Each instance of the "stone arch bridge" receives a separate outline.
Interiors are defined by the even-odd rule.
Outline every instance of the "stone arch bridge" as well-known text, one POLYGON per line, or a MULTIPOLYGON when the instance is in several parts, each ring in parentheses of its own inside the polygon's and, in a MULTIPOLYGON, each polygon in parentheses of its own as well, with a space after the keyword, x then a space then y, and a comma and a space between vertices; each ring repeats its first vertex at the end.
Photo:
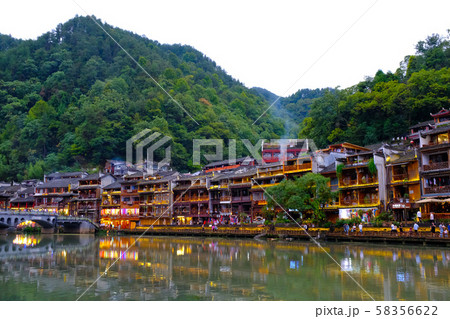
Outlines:
POLYGON ((36 212, 18 212, 4 211, 0 213, 0 230, 15 230, 18 225, 26 221, 30 221, 34 222, 40 226, 43 233, 53 233, 57 227, 63 227, 65 232, 88 233, 95 232, 99 227, 87 219, 69 216, 70 217, 60 216, 55 214, 36 212))

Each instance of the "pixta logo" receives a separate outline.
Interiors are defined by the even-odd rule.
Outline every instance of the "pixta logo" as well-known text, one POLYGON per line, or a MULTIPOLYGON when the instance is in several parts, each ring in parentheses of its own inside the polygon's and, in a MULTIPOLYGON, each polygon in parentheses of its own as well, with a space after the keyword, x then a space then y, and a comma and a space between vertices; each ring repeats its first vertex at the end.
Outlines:
POLYGON ((171 138, 155 131, 152 135, 150 129, 145 129, 128 139, 126 143, 126 160, 128 165, 133 165, 139 170, 153 176, 154 171, 162 168, 163 166, 170 165, 171 157, 171 147, 170 145, 165 148, 165 155, 163 159, 155 163, 155 152, 169 142, 171 138), (133 150, 136 149, 136 162, 133 164, 133 150), (144 159, 144 149, 146 149, 146 155, 144 159))
MULTIPOLYGON (((273 139, 269 141, 260 138, 253 146, 251 141, 244 139, 241 142, 250 156, 260 165, 262 165, 268 162, 289 160, 298 159, 299 164, 303 163, 306 154, 314 153, 318 150, 313 140, 305 139, 273 139), (266 156, 270 156, 269 160, 266 156)), ((223 161, 225 157, 224 150, 224 140, 220 139, 193 139, 193 165, 201 166, 201 154, 207 162, 223 161), (200 149, 203 147, 215 148, 215 153, 210 153, 206 154, 200 149)), ((231 166, 236 163, 236 145, 237 141, 231 138, 228 142, 228 162, 231 166)))

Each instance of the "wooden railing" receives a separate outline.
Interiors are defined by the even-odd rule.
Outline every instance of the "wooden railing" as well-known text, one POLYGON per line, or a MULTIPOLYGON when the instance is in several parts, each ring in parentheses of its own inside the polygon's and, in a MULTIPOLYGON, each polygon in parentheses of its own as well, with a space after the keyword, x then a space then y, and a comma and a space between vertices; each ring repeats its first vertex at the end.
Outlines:
POLYGON ((365 185, 363 184, 368 184, 377 183, 378 181, 379 180, 375 177, 369 177, 367 178, 360 178, 358 182, 358 184, 365 185))
POLYGON ((207 201, 209 200, 209 196, 199 196, 197 197, 193 197, 189 200, 192 201, 207 201))
POLYGON ((424 189, 424 193, 427 194, 445 193, 450 193, 450 185, 445 185, 447 186, 441 186, 425 187, 424 189))
POLYGON ((349 178, 345 177, 339 180, 339 185, 348 186, 358 185, 357 184, 357 180, 355 180, 357 179, 353 180, 349 178))
POLYGON ((369 205, 374 204, 374 205, 379 203, 379 200, 377 199, 363 199, 359 201, 359 205, 369 205))
POLYGON ((341 201, 342 205, 347 206, 358 206, 358 202, 357 200, 347 199, 342 199, 341 201))
POLYGON ((233 196, 232 199, 234 201, 251 201, 251 196, 233 196))
POLYGON ((401 174, 393 174, 392 179, 392 181, 402 181, 406 179, 408 179, 408 174, 404 173, 399 173, 401 174))
POLYGON ((347 161, 345 164, 345 166, 352 166, 363 165, 367 164, 369 160, 364 160, 360 161, 347 161))
POLYGON ((310 169, 312 168, 312 164, 309 162, 307 163, 297 164, 289 165, 285 165, 284 168, 285 171, 304 170, 310 169))
POLYGON ((444 169, 448 169, 449 167, 449 162, 447 161, 445 162, 443 162, 431 163, 427 165, 423 165, 423 170, 426 171, 433 170, 444 169))

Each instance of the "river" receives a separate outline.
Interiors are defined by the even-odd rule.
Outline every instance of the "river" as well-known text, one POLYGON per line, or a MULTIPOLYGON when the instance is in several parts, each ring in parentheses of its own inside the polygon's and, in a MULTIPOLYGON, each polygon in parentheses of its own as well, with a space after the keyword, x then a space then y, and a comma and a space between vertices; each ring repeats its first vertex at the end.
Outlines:
POLYGON ((450 249, 413 246, 391 246, 345 243, 322 243, 323 249, 311 242, 260 241, 188 237, 142 237, 131 247, 137 238, 132 236, 98 237, 91 235, 10 235, 0 237, 0 300, 76 300, 118 258, 117 262, 82 296, 81 300, 370 300, 369 293, 375 300, 450 300, 450 249), (353 277, 368 293, 364 292, 343 270, 353 277), (334 262, 324 251, 334 257, 334 262))

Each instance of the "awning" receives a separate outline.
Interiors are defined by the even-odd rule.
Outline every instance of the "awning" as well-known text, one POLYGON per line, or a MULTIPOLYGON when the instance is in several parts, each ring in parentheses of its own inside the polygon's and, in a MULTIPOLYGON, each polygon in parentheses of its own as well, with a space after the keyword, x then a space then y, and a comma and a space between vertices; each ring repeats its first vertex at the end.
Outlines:
POLYGON ((430 203, 441 203, 447 201, 445 200, 441 200, 434 198, 426 198, 421 200, 420 200, 415 203, 421 204, 430 203))

